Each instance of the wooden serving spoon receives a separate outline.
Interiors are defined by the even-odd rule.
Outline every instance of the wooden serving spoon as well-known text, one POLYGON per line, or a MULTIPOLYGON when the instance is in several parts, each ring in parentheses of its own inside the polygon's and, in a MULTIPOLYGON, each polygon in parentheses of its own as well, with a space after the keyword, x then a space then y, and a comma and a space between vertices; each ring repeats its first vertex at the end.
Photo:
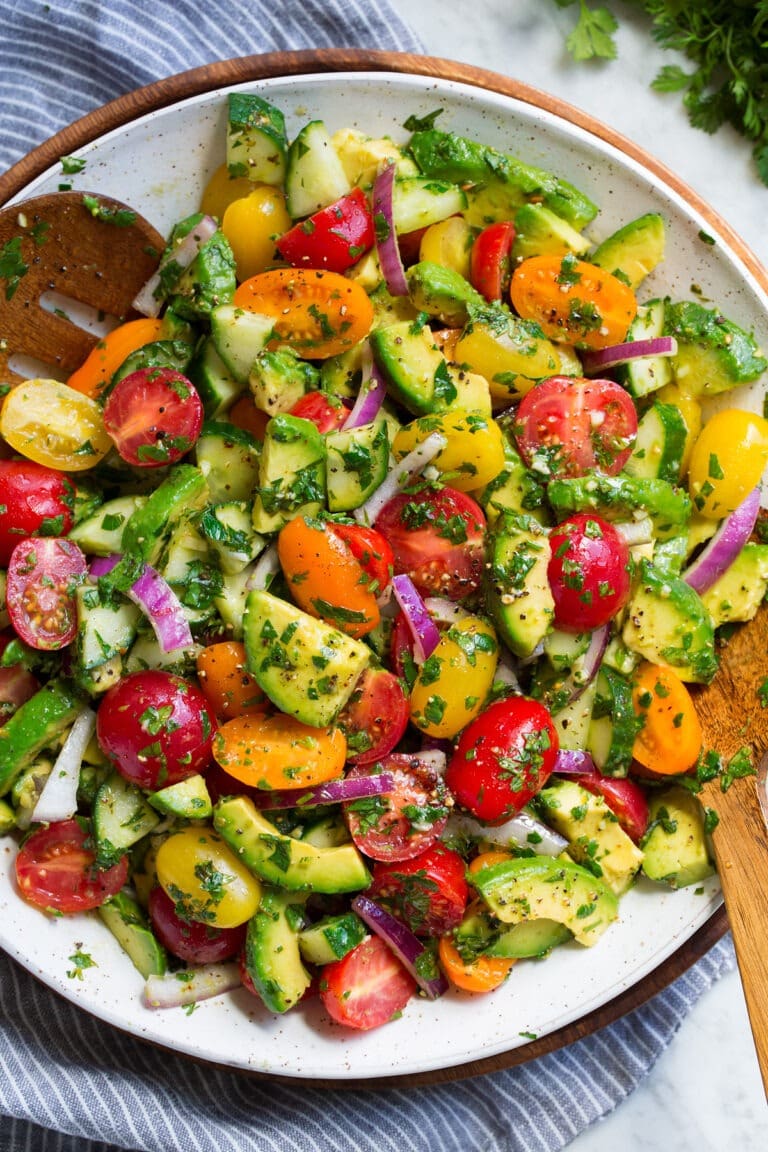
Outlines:
POLYGON ((711 837, 732 933, 753 1036, 766 1095, 768 1091, 768 843, 766 776, 768 757, 768 707, 763 707, 757 690, 768 680, 768 606, 762 605, 753 621, 739 628, 723 648, 719 671, 711 684, 693 693, 704 732, 705 748, 718 751, 726 762, 742 748, 749 748, 758 774, 737 779, 723 792, 717 778, 705 786, 700 798, 717 812, 720 820, 711 837))
POLYGON ((49 368, 49 375, 64 379, 83 362, 100 337, 68 319, 66 301, 75 301, 102 314, 120 318, 130 317, 132 300, 156 267, 166 242, 151 224, 125 205, 106 196, 70 191, 43 195, 0 210, 0 383, 17 383, 24 377, 8 363, 16 356, 29 357, 49 368), (41 305, 41 298, 53 292, 62 301, 55 312, 41 305))

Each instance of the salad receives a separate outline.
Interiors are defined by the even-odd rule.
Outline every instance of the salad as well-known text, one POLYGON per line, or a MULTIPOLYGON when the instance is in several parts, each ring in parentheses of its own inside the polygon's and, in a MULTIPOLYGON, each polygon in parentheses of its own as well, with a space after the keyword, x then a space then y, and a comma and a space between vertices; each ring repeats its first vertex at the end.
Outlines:
POLYGON ((665 220, 650 211, 596 244, 589 236, 599 208, 561 177, 441 128, 438 114, 408 124, 405 145, 311 120, 289 141, 281 110, 253 94, 229 96, 226 160, 206 187, 200 211, 178 223, 130 318, 108 334, 67 382, 34 378, 10 390, 0 412, 0 559, 6 582, 0 670, 0 820, 20 838, 15 870, 19 894, 46 914, 99 914, 145 979, 148 1007, 175 1007, 244 986, 275 1014, 317 993, 333 1023, 364 1031, 399 1017, 413 996, 493 992, 521 961, 544 961, 556 947, 598 945, 640 875, 666 888, 699 884, 713 869, 707 838, 717 818, 696 796, 703 777, 748 771, 703 747, 694 688, 717 675, 717 645, 729 627, 753 616, 768 587, 768 548, 760 531, 760 481, 768 459, 768 421, 746 408, 701 413, 709 398, 757 380, 768 366, 752 334, 708 302, 653 297, 644 280, 664 260, 665 220))

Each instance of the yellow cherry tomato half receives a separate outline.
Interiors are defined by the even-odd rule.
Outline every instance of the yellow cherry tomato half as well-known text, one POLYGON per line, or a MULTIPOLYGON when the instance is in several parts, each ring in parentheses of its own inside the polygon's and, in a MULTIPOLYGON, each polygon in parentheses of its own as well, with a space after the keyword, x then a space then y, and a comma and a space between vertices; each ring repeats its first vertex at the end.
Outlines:
POLYGON ((441 637, 434 651, 420 666, 410 697, 411 720, 415 726, 426 734, 438 738, 453 738, 481 711, 492 686, 498 658, 498 646, 494 629, 483 618, 468 616, 450 627, 441 637))
POLYGON ((250 786, 267 790, 298 789, 317 785, 338 777, 342 774, 347 752, 346 738, 339 728, 312 728, 290 716, 279 713, 267 716, 243 715, 225 722, 215 734, 212 754, 221 767, 237 780, 250 786))
POLYGON ((237 279, 241 282, 267 269, 276 259, 275 240, 293 225, 286 208, 284 195, 279 189, 266 185, 251 185, 252 190, 248 195, 232 201, 224 211, 221 228, 229 242, 235 258, 237 279))
POLYGON ((201 211, 215 217, 221 221, 227 208, 234 200, 248 196, 254 188, 254 183, 245 176, 231 177, 227 165, 222 163, 214 172, 210 178, 203 192, 200 205, 201 211))
POLYGON ((101 406, 93 399, 56 380, 39 378, 25 381, 11 390, 5 399, 0 416, 0 435, 18 452, 29 459, 58 470, 73 472, 85 471, 95 466, 112 448, 112 441, 104 428, 101 406))
POLYGON ((452 216, 428 227, 421 238, 418 257, 422 261, 429 261, 451 269, 466 279, 470 277, 470 256, 473 238, 473 231, 462 216, 452 216))
POLYGON ((501 430, 487 412, 453 409, 440 415, 421 417, 404 426, 397 434, 393 442, 393 453, 400 460, 435 431, 445 436, 448 443, 432 462, 451 486, 459 491, 468 492, 482 488, 500 473, 504 465, 504 443, 501 430))
POLYGON ((689 491, 697 512, 705 518, 719 520, 732 513, 759 482, 768 462, 768 421, 752 412, 734 409, 718 412, 705 424, 692 449, 689 467, 689 491))
POLYGON ((219 836, 207 828, 189 827, 169 836, 157 850, 156 865, 158 882, 184 917, 220 928, 234 928, 250 920, 259 906, 261 895, 260 883, 219 836))

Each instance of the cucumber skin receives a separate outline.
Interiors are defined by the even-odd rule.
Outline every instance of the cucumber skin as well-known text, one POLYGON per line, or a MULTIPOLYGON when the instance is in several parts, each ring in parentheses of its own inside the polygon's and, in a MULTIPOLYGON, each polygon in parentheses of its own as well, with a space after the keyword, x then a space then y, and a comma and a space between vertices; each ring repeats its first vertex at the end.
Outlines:
POLYGON ((40 752, 55 740, 73 721, 85 703, 85 699, 72 681, 61 678, 49 682, 24 704, 0 729, 0 796, 5 795, 11 788, 18 775, 29 766, 40 752))

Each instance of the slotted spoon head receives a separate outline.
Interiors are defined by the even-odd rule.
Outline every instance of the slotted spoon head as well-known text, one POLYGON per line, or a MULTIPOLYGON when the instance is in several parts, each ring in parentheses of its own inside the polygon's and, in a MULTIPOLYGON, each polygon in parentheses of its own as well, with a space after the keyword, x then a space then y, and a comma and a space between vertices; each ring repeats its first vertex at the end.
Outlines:
POLYGON ((79 192, 59 192, 33 198, 0 210, 0 382, 14 384, 24 377, 14 368, 14 359, 29 358, 49 367, 48 375, 63 379, 81 364, 100 337, 68 319, 66 300, 78 304, 116 318, 128 318, 135 295, 156 268, 165 241, 152 225, 121 202, 104 196, 79 192), (61 303, 55 312, 50 303, 44 308, 45 298, 54 294, 61 303))

